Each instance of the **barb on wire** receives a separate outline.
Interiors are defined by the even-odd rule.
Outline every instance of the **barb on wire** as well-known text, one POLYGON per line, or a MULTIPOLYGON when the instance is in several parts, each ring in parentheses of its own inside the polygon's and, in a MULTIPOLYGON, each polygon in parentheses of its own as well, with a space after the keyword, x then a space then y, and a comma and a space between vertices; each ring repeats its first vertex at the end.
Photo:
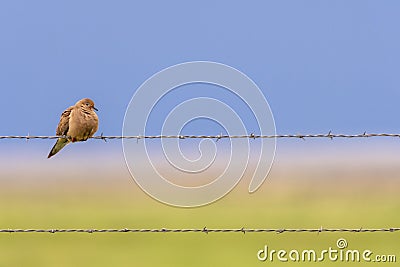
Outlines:
MULTIPOLYGON (((246 135, 225 135, 221 134, 215 135, 147 135, 125 136, 107 136, 103 135, 103 133, 99 136, 94 136, 90 138, 97 139, 105 141, 115 139, 161 139, 165 138, 176 139, 214 139, 218 140, 222 139, 243 138, 253 139, 262 138, 270 139, 275 138, 291 138, 298 139, 321 138, 327 138, 331 139, 338 138, 360 138, 379 137, 383 137, 400 138, 400 133, 367 133, 365 132, 361 134, 335 134, 330 131, 326 134, 288 134, 266 135, 258 135, 253 133, 246 135)), ((65 136, 30 136, 29 134, 26 136, 9 135, 7 136, 0 136, 0 139, 27 139, 25 140, 34 139, 56 139, 62 137, 68 138, 65 136)))
POLYGON ((290 228, 288 229, 284 228, 280 229, 264 228, 257 229, 247 228, 240 228, 220 229, 203 227, 205 228, 172 229, 163 228, 155 229, 131 229, 127 228, 119 229, 0 229, 0 233, 207 233, 248 233, 274 233, 278 234, 287 233, 301 233, 305 232, 312 233, 332 232, 365 233, 384 232, 391 233, 400 231, 400 228, 369 228, 371 229, 363 228, 328 228, 300 229, 290 228))

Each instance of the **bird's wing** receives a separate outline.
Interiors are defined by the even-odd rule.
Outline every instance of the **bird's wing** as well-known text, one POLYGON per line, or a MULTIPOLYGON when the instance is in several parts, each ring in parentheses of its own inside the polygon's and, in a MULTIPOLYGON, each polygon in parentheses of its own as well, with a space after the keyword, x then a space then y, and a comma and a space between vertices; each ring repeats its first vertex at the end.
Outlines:
POLYGON ((71 112, 73 108, 73 106, 67 108, 61 115, 59 123, 56 130, 56 135, 58 136, 62 136, 67 135, 69 128, 69 121, 71 112))

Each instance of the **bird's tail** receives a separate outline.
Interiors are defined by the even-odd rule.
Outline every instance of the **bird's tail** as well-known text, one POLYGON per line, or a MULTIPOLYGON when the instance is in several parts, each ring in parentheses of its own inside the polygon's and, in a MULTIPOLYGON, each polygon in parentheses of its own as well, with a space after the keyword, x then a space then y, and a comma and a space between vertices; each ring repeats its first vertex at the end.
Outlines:
POLYGON ((55 144, 51 150, 48 156, 48 158, 52 157, 54 155, 59 152, 62 148, 70 142, 68 139, 64 138, 58 138, 57 142, 55 144))

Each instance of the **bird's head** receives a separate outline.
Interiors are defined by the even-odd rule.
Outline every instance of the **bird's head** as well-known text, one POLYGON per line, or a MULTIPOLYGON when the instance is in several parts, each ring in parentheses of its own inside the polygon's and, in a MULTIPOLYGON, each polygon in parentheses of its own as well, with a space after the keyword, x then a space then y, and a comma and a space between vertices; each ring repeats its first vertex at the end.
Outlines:
POLYGON ((84 98, 84 99, 79 100, 75 105, 85 109, 95 110, 98 111, 98 109, 96 108, 94 103, 93 100, 92 100, 88 98, 84 98))

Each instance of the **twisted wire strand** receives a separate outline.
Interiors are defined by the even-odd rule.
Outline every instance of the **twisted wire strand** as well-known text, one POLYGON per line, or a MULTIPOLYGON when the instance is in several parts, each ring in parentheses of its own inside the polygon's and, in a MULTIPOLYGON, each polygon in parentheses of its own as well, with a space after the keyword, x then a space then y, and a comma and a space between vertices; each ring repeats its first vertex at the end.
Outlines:
POLYGON ((274 233, 278 234, 285 233, 302 233, 304 232, 311 233, 333 232, 364 233, 384 232, 389 233, 399 232, 400 228, 372 228, 368 229, 358 228, 323 228, 323 227, 311 229, 297 229, 293 228, 287 229, 284 228, 280 229, 265 228, 255 229, 241 227, 243 228, 220 229, 203 227, 205 228, 172 229, 165 228, 153 229, 131 229, 127 228, 119 229, 0 229, 0 233, 207 233, 248 233, 274 233))
MULTIPOLYGON (((91 137, 91 139, 109 140, 118 139, 161 139, 165 138, 176 139, 218 139, 244 138, 253 139, 264 138, 268 139, 277 138, 293 138, 297 139, 320 138, 327 138, 331 139, 338 138, 360 138, 379 137, 383 137, 400 138, 400 133, 366 133, 366 132, 359 134, 336 134, 329 132, 325 134, 288 134, 266 135, 260 135, 252 133, 247 135, 225 135, 221 134, 217 135, 147 135, 125 136, 104 136, 103 134, 96 136, 91 137)), ((65 136, 32 136, 28 134, 27 136, 12 135, 4 136, 0 136, 0 139, 27 139, 25 140, 34 139, 56 139, 61 137, 68 138, 65 136)))

